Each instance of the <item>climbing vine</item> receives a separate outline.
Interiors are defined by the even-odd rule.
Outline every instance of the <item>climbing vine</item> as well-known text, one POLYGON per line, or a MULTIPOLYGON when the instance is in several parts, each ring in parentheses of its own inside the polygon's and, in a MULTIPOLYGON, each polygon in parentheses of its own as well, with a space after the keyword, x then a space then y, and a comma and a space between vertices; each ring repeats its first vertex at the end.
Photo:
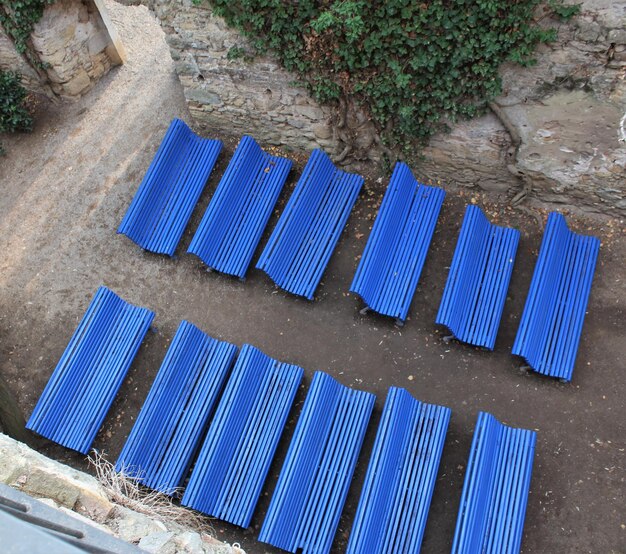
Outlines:
POLYGON ((0 0, 0 24, 13 41, 17 51, 21 53, 28 53, 28 42, 34 26, 42 17, 45 6, 54 3, 55 0, 0 0))
MULTIPOLYGON (((27 92, 21 84, 21 77, 18 73, 14 72, 0 70, 0 132, 31 131, 33 120, 25 104, 27 96, 27 92)), ((0 144, 0 154, 4 152, 0 144)))
POLYGON ((389 145, 405 145, 410 142, 423 143, 458 117, 471 117, 481 112, 490 100, 502 92, 498 69, 504 61, 511 61, 526 65, 533 63, 533 52, 538 43, 554 41, 557 30, 536 23, 547 16, 567 18, 578 12, 578 6, 564 5, 562 0, 462 0, 389 0, 385 1, 351 0, 208 0, 217 14, 250 38, 257 51, 273 50, 286 69, 296 72, 317 100, 345 106, 357 105, 369 115, 389 145))
MULTIPOLYGON (((28 45, 31 33, 37 21, 41 19, 45 6, 53 3, 55 0, 0 0, 0 25, 13 42, 17 51, 24 54, 33 66, 37 69, 41 69, 41 63, 31 52, 28 45)), ((27 93, 21 84, 21 76, 15 72, 0 70, 0 132, 30 131, 33 123, 32 118, 25 104, 27 93)), ((0 144, 0 154, 4 152, 0 144)))

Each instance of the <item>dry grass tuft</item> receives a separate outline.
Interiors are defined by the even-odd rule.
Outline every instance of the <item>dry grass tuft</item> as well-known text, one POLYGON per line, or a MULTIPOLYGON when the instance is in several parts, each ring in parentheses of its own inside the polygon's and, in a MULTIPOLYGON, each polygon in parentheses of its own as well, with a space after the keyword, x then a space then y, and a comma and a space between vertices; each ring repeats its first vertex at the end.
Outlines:
MULTIPOLYGON (((166 523, 172 522, 191 529, 199 533, 215 537, 215 532, 207 517, 174 503, 168 494, 150 489, 142 485, 138 479, 121 472, 116 472, 114 465, 106 459, 102 453, 92 450, 92 456, 88 457, 89 463, 94 467, 97 478, 112 502, 166 523)), ((169 494, 175 494, 178 490, 171 490, 169 494)))

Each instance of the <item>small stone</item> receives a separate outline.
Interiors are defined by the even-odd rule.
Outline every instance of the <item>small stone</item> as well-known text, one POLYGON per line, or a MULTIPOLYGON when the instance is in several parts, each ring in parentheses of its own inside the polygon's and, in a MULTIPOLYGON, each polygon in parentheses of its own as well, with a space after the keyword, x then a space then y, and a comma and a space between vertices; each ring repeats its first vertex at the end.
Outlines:
POLYGON ((192 554, 200 553, 204 552, 204 545, 201 537, 198 533, 187 531, 175 537, 174 542, 178 549, 178 552, 182 552, 192 554))
POLYGON ((176 551, 176 547, 173 540, 174 533, 169 531, 161 531, 145 535, 138 543, 139 548, 151 553, 168 554, 174 554, 176 551))
POLYGON ((616 44, 626 44, 626 30, 622 29, 612 29, 608 34, 608 42, 616 44))
POLYGON ((159 521, 153 520, 147 516, 123 507, 117 506, 115 509, 115 518, 114 527, 118 536, 128 542, 136 543, 144 537, 151 534, 167 531, 165 525, 159 521))

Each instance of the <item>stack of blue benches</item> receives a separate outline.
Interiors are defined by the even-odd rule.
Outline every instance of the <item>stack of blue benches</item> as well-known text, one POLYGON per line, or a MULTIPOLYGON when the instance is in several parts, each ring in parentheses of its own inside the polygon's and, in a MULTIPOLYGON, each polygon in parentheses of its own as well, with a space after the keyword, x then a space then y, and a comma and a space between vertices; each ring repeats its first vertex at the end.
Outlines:
POLYGON ((83 454, 87 453, 100 427, 154 317, 154 313, 144 308, 134 306, 126 302, 106 287, 100 287, 95 295, 52 374, 25 427, 51 440, 83 454))
POLYGON ((445 195, 443 189, 423 185, 416 181, 407 165, 399 161, 395 167, 350 289, 360 295, 364 300, 368 308, 385 315, 397 318, 401 322, 405 321, 419 280, 433 235, 438 217, 445 195))
POLYGON ((601 241, 594 237, 581 235, 569 231, 564 216, 552 211, 549 216, 526 302, 513 348, 513 353, 524 357, 535 371, 567 381, 571 380, 578 347, 601 241))
POLYGON ((189 247, 188 252, 195 254, 210 268, 228 274, 244 278, 250 262, 288 175, 292 162, 285 158, 268 155, 257 144, 252 137, 243 136, 215 192, 189 247))
MULTIPOLYGON (((151 488, 176 496, 185 484, 182 504, 246 528, 250 523, 303 374, 300 367, 275 360, 249 344, 242 347, 238 357, 235 345, 211 338, 185 320, 177 330, 143 406, 116 463, 117 470, 151 488)), ((374 394, 345 387, 326 373, 314 373, 258 539, 292 552, 330 552, 374 404, 374 394)), ((405 389, 390 388, 374 444, 348 546, 349 553, 419 552, 450 418, 450 408, 415 401, 405 389)), ((86 453, 154 315, 150 310, 129 305, 103 286, 96 294, 29 420, 28 427, 59 443, 86 453)), ((495 545, 494 552, 504 545, 509 553, 519 549, 534 449, 535 433, 501 426, 491 415, 480 413, 471 452, 455 538, 455 552, 473 552, 474 544, 495 545)))
MULTIPOLYGON (((249 526, 304 373, 300 367, 275 360, 249 344, 241 348, 210 337, 185 320, 177 330, 140 413, 117 460, 116 469, 151 488, 175 496, 185 485, 182 504, 240 526, 249 526)), ((326 373, 314 374, 258 538, 290 552, 325 553, 330 552, 374 405, 375 395, 343 386, 326 373)), ((384 406, 348 544, 349 554, 420 551, 451 413, 449 408, 417 401, 406 390, 391 387, 384 406)), ((36 405, 26 427, 58 443, 84 453, 88 451, 152 321, 153 312, 127 303, 103 286, 94 297, 36 405)), ((550 214, 513 351, 539 372, 570 381, 599 249, 598 239, 571 233, 562 215, 550 214)), ((480 411, 471 446, 452 549, 453 553, 519 552, 530 485, 536 437, 533 431, 508 427, 480 411)), ((405 163, 397 163, 350 289, 362 297, 368 308, 404 322, 420 277, 445 195, 443 190, 418 183, 405 163)), ((312 299, 362 186, 363 177, 338 170, 321 150, 314 151, 257 264, 284 290, 312 299)), ((291 161, 265 153, 251 137, 243 136, 187 250, 199 256, 210 269, 244 278, 291 167, 291 161)), ((516 230, 491 224, 477 206, 467 207, 437 317, 460 340, 493 350, 521 234, 516 230)), ((173 255, 222 145, 196 136, 182 121, 173 121, 119 229, 148 251, 173 255)))
POLYGON ((307 163, 293 193, 288 202, 257 264, 257 268, 264 270, 280 287, 294 294, 312 299, 363 183, 363 178, 359 175, 347 173, 336 168, 326 154, 320 150, 314 150, 307 163))
POLYGON ((124 234, 144 249, 156 253, 173 255, 212 170, 223 144, 219 141, 201 138, 194 134, 183 121, 176 119, 171 123, 131 204, 117 232, 124 234))
POLYGON ((479 207, 470 205, 466 211, 438 313, 436 319, 436 323, 446 325, 453 333, 455 337, 464 342, 493 350, 511 276, 520 235, 518 230, 494 225, 489 222, 479 207))
POLYGON ((237 352, 237 346, 211 338, 191 323, 183 321, 178 328, 144 404, 116 463, 116 470, 137 479, 148 487, 172 495, 182 484, 213 411, 237 352))

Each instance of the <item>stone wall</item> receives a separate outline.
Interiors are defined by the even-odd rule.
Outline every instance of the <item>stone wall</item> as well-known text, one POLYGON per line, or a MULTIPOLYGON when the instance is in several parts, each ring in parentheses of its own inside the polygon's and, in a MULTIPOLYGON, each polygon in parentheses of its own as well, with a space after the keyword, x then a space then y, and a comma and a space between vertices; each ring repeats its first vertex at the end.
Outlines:
POLYGON ((110 533, 127 542, 137 544, 140 549, 150 552, 166 554, 246 554, 243 550, 235 545, 231 546, 204 533, 200 533, 168 518, 158 518, 111 501, 109 492, 92 476, 64 465, 48 458, 6 435, 0 433, 0 481, 70 515, 110 533))
POLYGON ((504 94, 495 101, 495 107, 500 117, 497 121, 492 114, 457 126, 450 136, 436 137, 426 152, 426 160, 420 169, 425 173, 456 180, 463 184, 474 179, 477 185, 489 189, 502 190, 504 181, 498 177, 495 182, 476 167, 488 168, 500 176, 502 167, 508 167, 512 174, 519 174, 532 189, 532 197, 551 207, 573 206, 589 213, 600 213, 622 216, 626 215, 626 146, 624 128, 626 109, 626 2, 613 2, 606 0, 585 0, 581 5, 581 14, 566 25, 560 25, 558 42, 539 49, 536 65, 526 68, 509 63, 501 69, 504 94), (510 138, 503 140, 503 133, 510 138))
POLYGON ((93 87, 96 82, 114 66, 123 62, 124 52, 121 43, 115 40, 114 30, 107 29, 106 14, 101 14, 102 4, 93 0, 58 0, 53 4, 46 7, 40 21, 36 23, 30 38, 30 50, 36 60, 40 61, 42 69, 37 71, 29 64, 24 56, 16 52, 12 43, 5 33, 0 30, 0 67, 20 71, 24 77, 24 85, 31 90, 38 92, 49 92, 60 97, 73 98, 83 95, 93 87))
POLYGON ((270 57, 256 57, 251 61, 245 54, 235 59, 229 59, 229 51, 234 47, 245 52, 251 51, 247 41, 237 32, 227 27, 224 21, 205 7, 194 6, 190 0, 150 0, 146 2, 159 18, 166 35, 191 114, 205 132, 217 130, 239 136, 247 132, 263 143, 286 146, 296 149, 309 149, 320 146, 334 153, 336 143, 330 123, 330 110, 317 104, 303 88, 294 85, 295 77, 281 68, 276 60, 270 57))
MULTIPOLYGON (((569 206, 586 212, 626 216, 625 184, 626 148, 624 126, 626 107, 626 3, 607 0, 583 0, 582 13, 567 24, 549 22, 559 28, 559 41, 539 49, 536 65, 526 68, 511 64, 502 69, 504 93, 493 105, 495 111, 477 119, 458 123, 449 134, 434 137, 414 171, 421 179, 514 194, 522 189, 536 202, 550 207, 569 206)), ((213 14, 205 3, 200 7, 192 5, 191 0, 144 0, 159 18, 168 40, 192 115, 208 132, 212 129, 237 135, 251 133, 263 142, 307 150, 319 146, 337 156, 342 147, 340 131, 332 125, 331 111, 317 105, 303 89, 293 85, 295 77, 282 70, 272 57, 228 59, 231 47, 248 50, 248 42, 213 14)), ((367 138, 360 152, 375 160, 381 154, 368 136, 368 121, 352 121, 352 136, 367 138)))
POLYGON ((44 82, 41 77, 35 70, 26 60, 24 56, 16 51, 13 43, 0 26, 0 69, 4 70, 17 71, 22 75, 22 81, 25 87, 29 90, 41 93, 47 92, 44 82))

